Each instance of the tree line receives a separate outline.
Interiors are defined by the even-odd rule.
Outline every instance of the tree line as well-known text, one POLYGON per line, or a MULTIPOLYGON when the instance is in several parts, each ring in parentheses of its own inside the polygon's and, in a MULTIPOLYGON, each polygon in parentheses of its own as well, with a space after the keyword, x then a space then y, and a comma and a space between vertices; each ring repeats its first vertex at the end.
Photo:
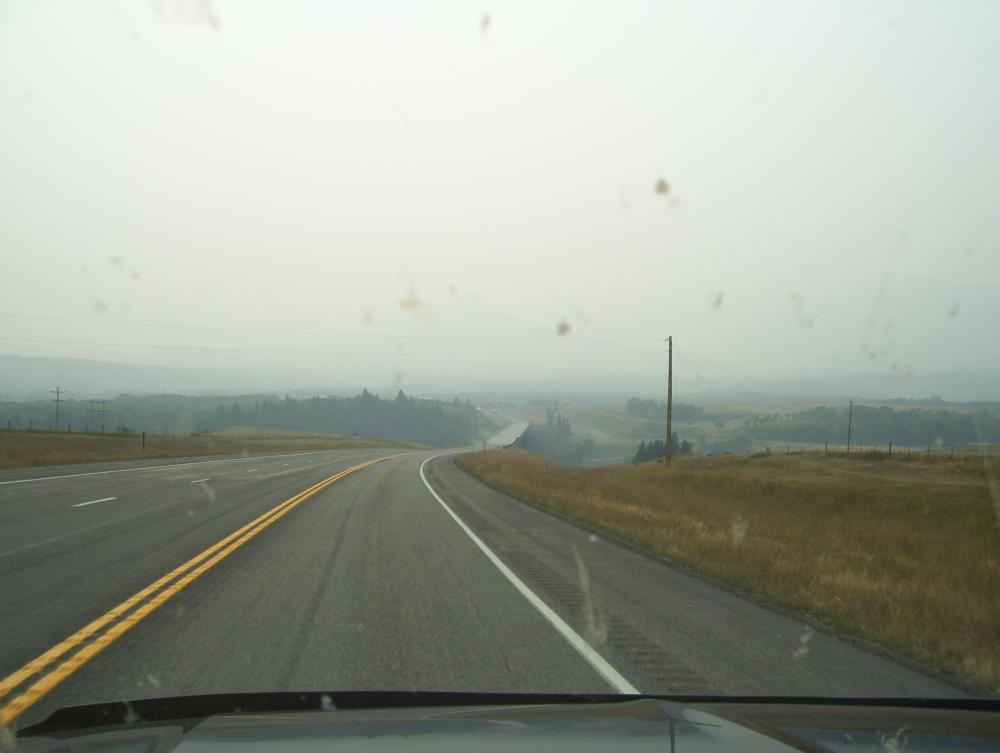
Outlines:
POLYGON ((241 425, 389 438, 435 445, 460 444, 477 438, 480 421, 479 411, 469 402, 462 402, 455 398, 452 402, 408 397, 401 389, 394 399, 385 399, 365 390, 355 397, 314 397, 306 399, 266 399, 251 406, 221 406, 209 417, 199 422, 197 430, 208 431, 226 426, 241 425))
POLYGON ((589 437, 582 440, 577 439, 573 434, 569 418, 549 409, 546 414, 546 424, 531 423, 515 443, 516 447, 548 456, 571 463, 582 463, 593 454, 596 448, 593 440, 589 437))
MULTIPOLYGON (((626 404, 625 412, 629 415, 639 418, 666 420, 666 403, 650 399, 642 399, 638 397, 630 397, 626 404)), ((681 422, 696 422, 707 418, 702 407, 674 401, 672 411, 672 419, 681 422)))
POLYGON ((60 406, 59 426, 55 426, 54 405, 48 401, 14 402, 0 403, 0 428, 46 430, 50 429, 99 432, 103 426, 106 432, 145 431, 162 434, 183 434, 212 431, 232 426, 247 426, 390 438, 435 445, 458 444, 476 439, 481 421, 479 411, 469 402, 432 400, 411 398, 400 391, 395 398, 385 399, 365 390, 360 395, 349 397, 280 398, 274 395, 214 396, 157 395, 143 396, 124 395, 104 401, 104 416, 94 412, 98 406, 87 400, 62 400, 60 406))
MULTIPOLYGON (((665 440, 659 439, 648 442, 641 442, 631 462, 635 464, 662 459, 666 455, 665 440)), ((672 457, 688 456, 693 453, 694 447, 692 443, 687 440, 679 440, 678 434, 672 433, 672 457)))
MULTIPOLYGON (((1000 416, 982 411, 970 413, 951 410, 925 409, 894 409, 887 406, 854 405, 851 421, 852 441, 858 443, 893 442, 898 446, 957 445, 969 443, 1000 443, 1000 416)), ((742 433, 753 439, 819 443, 826 442, 846 443, 849 407, 822 407, 791 414, 775 414, 749 417, 744 421, 742 433)))
POLYGON ((64 399, 60 401, 58 427, 55 423, 55 406, 51 400, 0 403, 0 428, 47 430, 100 432, 103 425, 105 432, 140 431, 161 434, 187 434, 196 430, 200 422, 212 415, 221 404, 251 406, 269 397, 262 394, 231 396, 197 396, 170 394, 146 395, 123 395, 106 399, 101 405, 86 399, 64 399))

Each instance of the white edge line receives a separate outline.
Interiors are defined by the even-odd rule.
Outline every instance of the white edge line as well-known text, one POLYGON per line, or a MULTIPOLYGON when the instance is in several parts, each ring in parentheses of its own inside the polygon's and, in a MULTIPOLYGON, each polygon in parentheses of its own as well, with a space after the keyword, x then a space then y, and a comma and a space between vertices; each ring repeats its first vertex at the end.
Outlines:
POLYGON ((130 468, 117 469, 42 477, 0 481, 0 485, 32 482, 117 473, 185 466, 208 463, 216 463, 258 459, 265 459, 279 457, 288 457, 318 454, 330 452, 335 452, 339 450, 321 450, 308 452, 274 455, 238 457, 196 461, 130 468))
POLYGON ((86 502, 75 504, 71 507, 81 507, 103 502, 116 500, 118 497, 106 497, 108 498, 103 498, 86 502))
POLYGON ((546 604, 466 525, 429 484, 423 469, 429 461, 450 453, 443 453, 426 459, 421 464, 419 470, 420 477, 427 489, 450 516, 515 588, 598 673, 617 691, 624 694, 639 694, 639 690, 630 683, 616 670, 574 630, 546 604))

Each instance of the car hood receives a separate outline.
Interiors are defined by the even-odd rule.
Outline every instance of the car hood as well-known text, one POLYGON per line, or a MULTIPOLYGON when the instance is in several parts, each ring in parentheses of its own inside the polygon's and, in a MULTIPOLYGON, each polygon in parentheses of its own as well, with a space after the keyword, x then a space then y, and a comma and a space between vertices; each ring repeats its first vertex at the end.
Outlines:
POLYGON ((936 751, 986 752, 1000 749, 1000 703, 993 701, 857 701, 841 699, 681 699, 664 697, 578 696, 502 696, 486 694, 304 693, 300 694, 243 694, 156 699, 66 708, 54 713, 47 721, 21 731, 15 743, 22 751, 135 751, 189 753, 250 753, 276 750, 349 753, 399 751, 436 753, 489 751, 604 752, 610 751, 690 753, 724 751, 764 752, 795 751, 936 751))

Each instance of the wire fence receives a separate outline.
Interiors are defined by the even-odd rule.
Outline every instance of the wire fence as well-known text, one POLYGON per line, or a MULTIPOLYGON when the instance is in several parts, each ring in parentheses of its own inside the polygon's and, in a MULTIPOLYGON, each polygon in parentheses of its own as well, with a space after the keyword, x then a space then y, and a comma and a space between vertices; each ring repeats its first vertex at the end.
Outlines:
POLYGON ((747 455, 825 455, 897 458, 928 458, 958 460, 969 457, 980 457, 984 454, 994 455, 1000 453, 1000 444, 972 443, 945 445, 934 443, 924 445, 898 444, 891 441, 886 442, 870 441, 847 444, 843 443, 823 443, 757 442, 745 451, 747 455))

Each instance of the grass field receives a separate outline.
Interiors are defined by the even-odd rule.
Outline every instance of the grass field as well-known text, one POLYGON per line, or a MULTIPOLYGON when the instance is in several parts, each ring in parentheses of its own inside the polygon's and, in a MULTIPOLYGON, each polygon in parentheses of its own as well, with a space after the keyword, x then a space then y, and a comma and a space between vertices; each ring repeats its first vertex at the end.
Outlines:
POLYGON ((104 461, 181 457, 221 454, 284 452, 331 449, 394 447, 417 447, 406 443, 382 440, 267 429, 239 428, 216 433, 176 436, 147 435, 145 449, 141 448, 141 434, 95 434, 44 432, 0 431, 0 467, 21 467, 104 461))
POLYGON ((523 500, 568 517, 816 619, 836 629, 866 638, 1000 692, 1000 535, 997 511, 982 458, 913 457, 888 460, 885 455, 831 456, 811 455, 697 458, 675 461, 668 470, 659 464, 594 468, 572 466, 518 450, 465 454, 458 459, 462 467, 493 486, 523 500))

